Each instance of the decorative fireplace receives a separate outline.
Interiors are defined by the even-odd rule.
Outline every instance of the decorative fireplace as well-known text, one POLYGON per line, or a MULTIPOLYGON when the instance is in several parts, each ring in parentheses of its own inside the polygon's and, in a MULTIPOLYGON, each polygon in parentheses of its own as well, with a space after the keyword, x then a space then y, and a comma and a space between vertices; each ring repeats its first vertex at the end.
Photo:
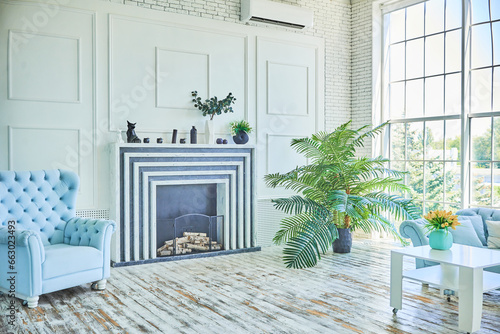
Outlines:
POLYGON ((162 249, 164 254, 175 249, 177 255, 187 258, 204 253, 221 253, 261 250, 256 246, 255 223, 254 148, 250 146, 232 145, 118 144, 113 144, 112 151, 112 170, 116 193, 112 206, 111 215, 118 225, 112 240, 112 265, 117 266, 169 260, 180 256, 159 255, 158 249, 164 246, 166 241, 173 243, 162 249), (172 230, 176 218, 193 214, 199 214, 211 217, 218 217, 216 225, 217 232, 188 230, 182 231, 182 235, 166 235, 164 230, 170 226, 172 230), (182 239, 178 244, 183 246, 173 246, 174 239, 189 237, 183 232, 207 234, 189 238, 198 246, 203 242, 203 247, 196 247, 182 239), (181 250, 198 248, 198 252, 181 250), (201 252, 207 246, 212 252, 201 252))

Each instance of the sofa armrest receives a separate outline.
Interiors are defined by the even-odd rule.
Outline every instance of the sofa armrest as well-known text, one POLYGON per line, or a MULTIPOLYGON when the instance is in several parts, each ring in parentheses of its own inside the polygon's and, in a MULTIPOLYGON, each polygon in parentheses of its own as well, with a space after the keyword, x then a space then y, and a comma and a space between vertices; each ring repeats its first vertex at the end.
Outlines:
POLYGON ((102 251, 104 251, 106 247, 109 247, 109 241, 106 246, 106 240, 110 239, 116 228, 116 225, 114 221, 101 219, 94 219, 75 217, 67 222, 64 233, 64 243, 76 246, 90 246, 102 251))
POLYGON ((418 219, 414 220, 407 220, 403 222, 400 226, 400 234, 405 238, 410 238, 412 242, 413 246, 421 246, 429 244, 426 231, 425 230, 425 224, 428 222, 424 219, 418 219))

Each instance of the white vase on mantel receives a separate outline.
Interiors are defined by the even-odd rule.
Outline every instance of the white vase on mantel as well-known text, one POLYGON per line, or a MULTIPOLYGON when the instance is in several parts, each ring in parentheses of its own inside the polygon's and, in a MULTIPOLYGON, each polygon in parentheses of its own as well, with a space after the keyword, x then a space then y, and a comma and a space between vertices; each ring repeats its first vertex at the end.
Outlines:
POLYGON ((208 119, 207 121, 206 119, 205 132, 205 142, 208 144, 214 144, 215 140, 214 125, 214 121, 210 119, 208 119))

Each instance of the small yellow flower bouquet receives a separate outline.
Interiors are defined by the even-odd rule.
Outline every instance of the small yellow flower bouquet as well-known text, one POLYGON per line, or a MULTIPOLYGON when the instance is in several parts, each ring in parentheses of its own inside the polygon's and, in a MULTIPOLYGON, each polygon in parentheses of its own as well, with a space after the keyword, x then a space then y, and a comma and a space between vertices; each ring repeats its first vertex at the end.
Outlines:
POLYGON ((432 231, 432 230, 436 230, 443 229, 448 230, 448 227, 450 227, 454 230, 457 228, 455 227, 461 224, 458 221, 458 215, 453 215, 451 211, 439 210, 434 210, 436 211, 431 211, 423 217, 429 222, 424 226, 432 231))

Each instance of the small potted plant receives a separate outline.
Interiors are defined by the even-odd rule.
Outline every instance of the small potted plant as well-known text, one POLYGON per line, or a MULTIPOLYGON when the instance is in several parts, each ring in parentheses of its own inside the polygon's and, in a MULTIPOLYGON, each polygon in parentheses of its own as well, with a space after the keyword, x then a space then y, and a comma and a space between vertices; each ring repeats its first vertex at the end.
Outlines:
POLYGON ((231 132, 233 136, 233 139, 236 144, 244 144, 248 142, 249 138, 248 134, 251 133, 252 129, 247 121, 243 120, 241 121, 236 122, 231 122, 230 124, 231 128, 231 132))
POLYGON ((453 241, 453 236, 447 229, 451 227, 454 231, 459 224, 457 215, 453 215, 451 211, 439 210, 434 210, 436 211, 431 211, 423 217, 429 222, 424 226, 431 231, 429 235, 429 243, 430 247, 434 249, 445 250, 451 248, 453 241))
POLYGON ((214 130, 213 119, 215 115, 219 115, 223 113, 233 112, 231 105, 235 103, 236 99, 230 91, 226 98, 220 100, 215 96, 210 98, 203 101, 201 97, 199 97, 197 91, 192 91, 192 101, 195 107, 202 111, 203 116, 210 115, 210 119, 206 121, 206 127, 205 131, 206 139, 207 143, 212 144, 214 143, 214 130))

